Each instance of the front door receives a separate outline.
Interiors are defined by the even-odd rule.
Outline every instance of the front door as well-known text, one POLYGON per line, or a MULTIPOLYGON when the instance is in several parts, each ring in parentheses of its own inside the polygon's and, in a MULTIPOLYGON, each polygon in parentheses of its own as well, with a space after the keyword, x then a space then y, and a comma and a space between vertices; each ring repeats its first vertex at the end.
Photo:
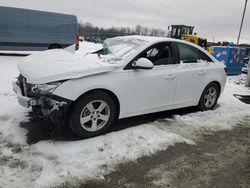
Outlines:
POLYGON ((172 43, 163 43, 152 46, 139 55, 137 59, 142 58, 146 58, 150 60, 154 64, 154 68, 149 70, 129 70, 128 93, 128 104, 127 102, 128 115, 137 115, 159 111, 164 110, 174 104, 174 99, 175 91, 177 80, 177 65, 174 57, 174 53, 172 43))

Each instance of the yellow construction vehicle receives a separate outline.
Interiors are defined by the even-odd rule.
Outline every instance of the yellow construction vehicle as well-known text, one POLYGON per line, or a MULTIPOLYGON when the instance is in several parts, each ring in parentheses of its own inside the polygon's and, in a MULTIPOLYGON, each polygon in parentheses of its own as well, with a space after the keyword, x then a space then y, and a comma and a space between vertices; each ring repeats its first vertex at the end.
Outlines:
POLYGON ((169 27, 170 33, 170 38, 173 38, 185 40, 191 42, 200 46, 204 48, 205 50, 207 47, 207 39, 205 39, 198 37, 196 33, 193 33, 194 27, 195 26, 178 25, 172 25, 169 27))

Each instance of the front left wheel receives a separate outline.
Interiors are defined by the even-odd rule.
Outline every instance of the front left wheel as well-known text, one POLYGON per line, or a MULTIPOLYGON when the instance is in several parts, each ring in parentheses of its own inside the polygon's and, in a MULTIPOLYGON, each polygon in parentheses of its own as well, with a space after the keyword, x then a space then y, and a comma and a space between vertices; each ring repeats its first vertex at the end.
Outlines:
POLYGON ((75 105, 70 115, 69 116, 69 124, 73 132, 81 137, 87 138, 90 137, 96 136, 104 133, 108 130, 115 120, 117 111, 115 103, 112 98, 107 93, 100 91, 96 92, 93 92, 87 95, 82 97, 75 105))

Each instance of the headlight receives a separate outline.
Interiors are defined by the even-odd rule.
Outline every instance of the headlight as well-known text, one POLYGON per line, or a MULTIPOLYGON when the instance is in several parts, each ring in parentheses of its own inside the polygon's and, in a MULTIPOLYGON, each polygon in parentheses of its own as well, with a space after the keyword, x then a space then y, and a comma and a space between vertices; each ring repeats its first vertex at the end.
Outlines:
POLYGON ((53 92, 61 83, 62 82, 52 82, 54 83, 43 84, 39 84, 35 85, 32 87, 32 91, 33 93, 44 94, 49 94, 53 92))

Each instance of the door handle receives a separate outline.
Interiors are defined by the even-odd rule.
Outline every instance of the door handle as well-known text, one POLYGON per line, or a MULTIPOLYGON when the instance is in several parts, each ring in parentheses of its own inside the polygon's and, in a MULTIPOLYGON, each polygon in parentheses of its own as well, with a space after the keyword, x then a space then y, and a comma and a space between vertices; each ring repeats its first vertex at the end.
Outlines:
POLYGON ((167 79, 165 80, 170 80, 171 79, 172 80, 176 78, 176 75, 174 74, 170 74, 165 77, 167 79))
POLYGON ((200 75, 205 75, 206 73, 206 71, 204 70, 202 70, 197 73, 200 75))

